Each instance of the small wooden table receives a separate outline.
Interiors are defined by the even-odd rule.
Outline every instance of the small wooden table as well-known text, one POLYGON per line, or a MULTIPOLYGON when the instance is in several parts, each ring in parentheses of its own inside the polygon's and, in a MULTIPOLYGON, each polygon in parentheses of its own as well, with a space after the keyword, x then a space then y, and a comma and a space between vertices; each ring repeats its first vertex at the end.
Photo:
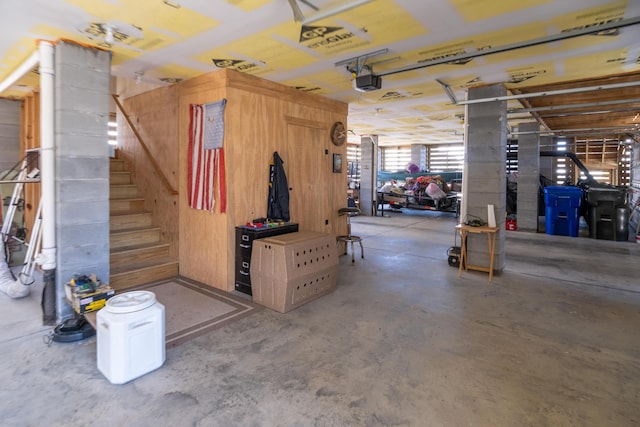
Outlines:
POLYGON ((492 282, 493 270, 493 264, 495 248, 495 244, 498 227, 480 226, 472 226, 463 224, 459 224, 454 227, 461 233, 461 255, 458 276, 460 276, 464 264, 465 271, 472 270, 483 271, 489 273, 489 282, 492 282), (488 239, 489 257, 490 259, 488 267, 473 265, 469 265, 467 261, 467 255, 466 238, 468 233, 485 233, 488 239))

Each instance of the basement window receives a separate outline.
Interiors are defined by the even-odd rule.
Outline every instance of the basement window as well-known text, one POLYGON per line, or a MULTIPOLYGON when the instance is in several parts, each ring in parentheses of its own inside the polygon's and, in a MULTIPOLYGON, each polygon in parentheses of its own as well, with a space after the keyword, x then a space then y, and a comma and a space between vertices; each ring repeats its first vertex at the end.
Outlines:
POLYGON ((403 171, 407 165, 411 160, 411 146, 398 146, 396 147, 383 147, 381 151, 381 170, 392 172, 403 171))
POLYGON ((116 117, 115 113, 111 113, 109 118, 108 127, 108 141, 109 145, 113 146, 117 146, 118 144, 117 138, 118 134, 117 129, 117 124, 116 117))
POLYGON ((360 159, 361 159, 360 146, 359 144, 347 144, 347 174, 349 182, 353 182, 359 185, 361 176, 361 172, 360 159))
POLYGON ((429 171, 433 172, 454 171, 462 171, 464 164, 464 147, 462 143, 458 143, 456 144, 448 144, 428 146, 427 163, 429 171))
MULTIPOLYGON (((555 160, 555 180, 559 185, 565 182, 567 178, 567 161, 565 157, 556 157, 555 160)), ((556 151, 563 152, 567 151, 567 144, 566 140, 556 140, 556 151)))

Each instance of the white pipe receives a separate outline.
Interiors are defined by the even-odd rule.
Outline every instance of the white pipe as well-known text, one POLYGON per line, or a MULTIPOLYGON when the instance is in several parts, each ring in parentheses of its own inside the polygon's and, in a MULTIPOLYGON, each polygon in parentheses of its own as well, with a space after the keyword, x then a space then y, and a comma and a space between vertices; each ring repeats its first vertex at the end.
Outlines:
POLYGON ((7 89, 17 82, 21 78, 39 64, 39 53, 37 49, 32 55, 28 58, 16 69, 4 80, 0 84, 0 93, 4 92, 7 89))
POLYGON ((44 271, 56 269, 55 212, 55 155, 54 148, 55 144, 54 137, 54 82, 55 78, 54 61, 54 47, 52 43, 47 41, 41 41, 39 45, 40 57, 40 98, 41 166, 42 227, 42 252, 39 261, 44 271))
POLYGON ((628 82, 610 84, 594 86, 562 89, 531 93, 526 93, 514 95, 508 95, 497 97, 486 98, 469 100, 465 101, 461 101, 456 105, 466 105, 500 101, 504 101, 537 97, 540 97, 550 95, 560 95, 602 90, 623 88, 640 86, 640 81, 632 81, 628 82))

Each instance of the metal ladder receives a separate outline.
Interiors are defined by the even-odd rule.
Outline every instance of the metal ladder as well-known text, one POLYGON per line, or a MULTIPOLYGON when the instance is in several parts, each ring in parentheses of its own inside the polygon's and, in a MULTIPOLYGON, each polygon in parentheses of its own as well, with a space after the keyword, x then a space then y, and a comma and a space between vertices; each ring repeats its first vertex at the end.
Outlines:
POLYGON ((20 169, 15 179, 4 179, 16 170, 17 164, 0 179, 0 183, 11 183, 15 184, 8 207, 6 215, 3 219, 1 234, 3 246, 6 247, 11 241, 15 241, 27 247, 23 267, 19 276, 19 280, 24 284, 29 284, 33 283, 33 273, 35 266, 35 257, 40 249, 41 241, 41 210, 42 208, 40 199, 29 242, 26 239, 26 235, 22 238, 11 233, 14 217, 20 205, 24 203, 22 196, 25 184, 39 182, 39 169, 35 167, 30 168, 34 162, 37 162, 40 149, 31 149, 26 151, 26 154, 21 163, 20 169), (29 280, 29 283, 25 283, 24 280, 29 280))

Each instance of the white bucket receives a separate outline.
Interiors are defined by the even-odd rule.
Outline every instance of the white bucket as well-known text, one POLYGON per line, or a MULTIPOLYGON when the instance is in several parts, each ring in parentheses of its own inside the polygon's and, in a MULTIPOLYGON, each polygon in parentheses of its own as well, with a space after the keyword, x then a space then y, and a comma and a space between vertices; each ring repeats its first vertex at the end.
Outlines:
POLYGON ((117 295, 109 299, 104 308, 97 312, 97 366, 101 373, 113 384, 122 384, 159 368, 165 362, 165 337, 164 306, 156 300, 154 293, 147 291, 133 291, 117 295))

